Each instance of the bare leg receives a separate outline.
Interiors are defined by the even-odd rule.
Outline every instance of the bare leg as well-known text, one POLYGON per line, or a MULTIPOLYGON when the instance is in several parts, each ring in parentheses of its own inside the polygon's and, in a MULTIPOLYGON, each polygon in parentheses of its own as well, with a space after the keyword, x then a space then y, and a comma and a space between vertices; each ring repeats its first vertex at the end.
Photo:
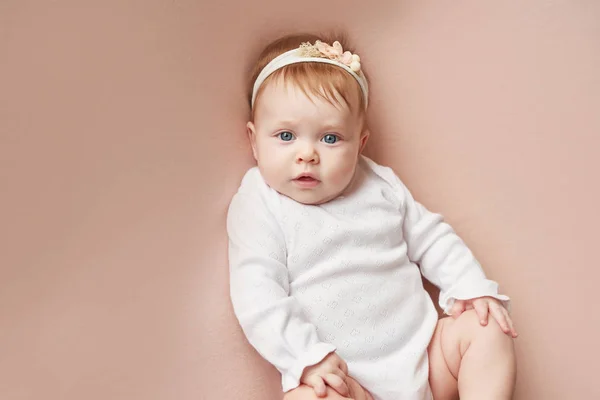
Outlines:
POLYGON ((430 374, 430 383, 435 400, 457 400, 459 392, 461 400, 481 399, 492 400, 508 400, 512 399, 516 378, 516 366, 513 339, 504 333, 494 319, 490 318, 487 326, 481 326, 476 314, 472 309, 460 315, 456 320, 452 318, 444 318, 439 321, 429 348, 430 374))
POLYGON ((370 394, 355 380, 349 377, 347 381, 350 391, 350 397, 343 397, 330 387, 327 387, 327 393, 326 397, 322 397, 320 398, 316 396, 313 389, 305 385, 301 385, 297 388, 292 390, 285 394, 283 400, 373 400, 370 394))

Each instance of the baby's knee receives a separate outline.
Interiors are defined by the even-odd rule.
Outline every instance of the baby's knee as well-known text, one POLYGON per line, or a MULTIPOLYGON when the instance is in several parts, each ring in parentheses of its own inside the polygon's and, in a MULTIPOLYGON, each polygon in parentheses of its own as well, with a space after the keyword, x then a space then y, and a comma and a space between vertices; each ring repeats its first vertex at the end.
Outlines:
POLYGON ((511 336, 504 333, 498 322, 490 315, 488 315, 488 320, 486 325, 482 325, 480 319, 474 310, 469 310, 462 313, 459 317, 456 322, 460 324, 462 329, 466 336, 470 337, 472 339, 483 340, 495 343, 499 343, 512 344, 513 340, 511 336))
POLYGON ((312 387, 305 385, 301 385, 296 388, 288 392, 284 395, 283 400, 354 400, 347 397, 342 396, 330 387, 327 387, 327 395, 324 397, 317 397, 312 387))

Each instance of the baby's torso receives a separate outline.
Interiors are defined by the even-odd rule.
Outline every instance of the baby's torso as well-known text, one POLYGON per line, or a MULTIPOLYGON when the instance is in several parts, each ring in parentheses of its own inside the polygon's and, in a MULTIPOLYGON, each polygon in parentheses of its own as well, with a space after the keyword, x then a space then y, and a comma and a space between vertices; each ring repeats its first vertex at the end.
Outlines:
MULTIPOLYGON (((369 363, 386 359, 393 364, 383 363, 379 365, 392 367, 395 361, 388 356, 404 351, 416 351, 414 355, 406 354, 402 357, 422 357, 422 345, 411 346, 433 308, 431 301, 423 288, 419 268, 408 259, 407 246, 403 238, 401 204, 394 191, 377 176, 362 176, 357 189, 347 196, 319 206, 303 205, 283 197, 280 204, 280 222, 286 242, 290 287, 290 294, 296 298, 311 321, 315 324, 322 339, 337 346, 339 355, 350 363, 369 363)), ((381 373, 387 374, 385 367, 381 373)))

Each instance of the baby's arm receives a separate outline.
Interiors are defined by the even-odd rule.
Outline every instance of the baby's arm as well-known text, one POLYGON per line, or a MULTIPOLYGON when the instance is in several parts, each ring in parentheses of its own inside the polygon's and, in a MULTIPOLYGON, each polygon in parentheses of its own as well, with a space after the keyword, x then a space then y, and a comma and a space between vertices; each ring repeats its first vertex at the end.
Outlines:
POLYGON ((289 391, 299 385, 305 367, 317 364, 335 350, 335 346, 319 340, 315 327, 306 317, 296 299, 289 295, 289 280, 286 265, 286 251, 285 240, 277 222, 260 193, 237 193, 230 204, 227 220, 227 227, 229 239, 230 289, 234 311, 247 338, 251 344, 261 355, 281 372, 283 391, 289 391))
POLYGON ((419 264, 423 275, 430 281, 441 289, 439 304, 448 315, 456 300, 469 300, 484 297, 491 297, 508 309, 509 297, 498 294, 498 284, 486 278, 480 265, 466 245, 440 215, 430 212, 422 205, 415 201, 411 194, 401 181, 397 178, 396 183, 402 202, 402 210, 404 215, 403 232, 408 248, 408 255, 411 260, 419 264))

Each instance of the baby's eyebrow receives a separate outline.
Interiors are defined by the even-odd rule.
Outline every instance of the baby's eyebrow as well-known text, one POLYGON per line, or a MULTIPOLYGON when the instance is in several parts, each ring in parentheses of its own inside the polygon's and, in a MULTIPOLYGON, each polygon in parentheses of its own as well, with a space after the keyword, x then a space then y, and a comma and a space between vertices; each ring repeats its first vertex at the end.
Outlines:
POLYGON ((299 121, 296 121, 288 119, 284 119, 280 120, 278 119, 274 119, 272 120, 267 122, 267 124, 270 128, 271 129, 286 129, 295 130, 299 127, 300 123, 299 121))
POLYGON ((323 129, 326 130, 338 130, 343 128, 345 124, 341 123, 327 123, 323 125, 323 129))
POLYGON ((282 126, 280 125, 287 126, 296 126, 298 125, 298 121, 292 120, 277 120, 276 123, 276 125, 282 126))
MULTIPOLYGON (((295 119, 289 118, 285 118, 281 119, 275 119, 268 124, 278 129, 286 129, 286 128, 295 130, 302 125, 302 120, 295 119)), ((335 121, 331 120, 329 121, 325 121, 317 126, 320 131, 336 131, 343 130, 346 125, 343 121, 335 121)))

